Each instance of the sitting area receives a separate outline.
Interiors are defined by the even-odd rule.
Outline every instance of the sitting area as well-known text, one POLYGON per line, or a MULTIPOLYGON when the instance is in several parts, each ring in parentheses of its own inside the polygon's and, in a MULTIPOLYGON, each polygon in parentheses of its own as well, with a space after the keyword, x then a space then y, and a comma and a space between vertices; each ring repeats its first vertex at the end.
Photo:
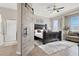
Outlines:
POLYGON ((66 40, 72 41, 78 43, 79 43, 79 33, 75 32, 69 32, 66 36, 66 40))

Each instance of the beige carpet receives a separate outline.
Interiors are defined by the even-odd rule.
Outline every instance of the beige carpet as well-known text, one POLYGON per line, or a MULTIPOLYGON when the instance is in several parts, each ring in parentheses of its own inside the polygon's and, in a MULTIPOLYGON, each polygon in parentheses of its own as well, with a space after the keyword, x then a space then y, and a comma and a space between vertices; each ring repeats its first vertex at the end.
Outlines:
POLYGON ((75 43, 70 42, 66 41, 56 41, 58 42, 47 43, 49 44, 39 46, 43 51, 49 55, 51 55, 55 53, 59 53, 57 52, 68 49, 72 47, 77 46, 77 44, 75 43))

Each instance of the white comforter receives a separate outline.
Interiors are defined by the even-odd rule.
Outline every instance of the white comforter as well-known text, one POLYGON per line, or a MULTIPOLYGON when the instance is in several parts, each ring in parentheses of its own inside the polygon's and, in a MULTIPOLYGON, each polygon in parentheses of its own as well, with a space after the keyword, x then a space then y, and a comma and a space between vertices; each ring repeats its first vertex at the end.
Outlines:
POLYGON ((35 36, 40 38, 43 39, 43 30, 41 28, 39 33, 38 30, 35 30, 34 36, 35 34, 35 36))

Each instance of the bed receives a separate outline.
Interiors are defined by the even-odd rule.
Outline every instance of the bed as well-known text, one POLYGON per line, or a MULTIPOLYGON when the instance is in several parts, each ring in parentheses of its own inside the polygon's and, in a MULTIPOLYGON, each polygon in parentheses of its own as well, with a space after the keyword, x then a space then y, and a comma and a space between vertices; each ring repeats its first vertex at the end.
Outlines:
POLYGON ((40 38, 40 39, 44 39, 44 33, 46 29, 47 31, 47 24, 35 24, 34 27, 34 36, 40 38))
POLYGON ((45 30, 40 29, 36 29, 35 32, 35 36, 39 38, 43 39, 43 31, 45 30))
POLYGON ((61 40, 61 31, 57 32, 53 32, 47 29, 47 24, 35 24, 34 27, 34 38, 35 40, 39 40, 43 42, 43 44, 55 41, 61 40))
POLYGON ((34 39, 37 40, 41 40, 43 43, 45 36, 45 34, 44 36, 46 29, 47 31, 47 24, 34 24, 34 39))

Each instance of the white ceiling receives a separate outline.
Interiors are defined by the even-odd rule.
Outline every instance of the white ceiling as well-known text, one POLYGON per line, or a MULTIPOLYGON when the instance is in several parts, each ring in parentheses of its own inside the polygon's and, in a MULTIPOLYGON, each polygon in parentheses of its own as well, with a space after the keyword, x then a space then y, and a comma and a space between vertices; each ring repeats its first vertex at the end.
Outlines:
MULTIPOLYGON (((47 17, 52 17, 63 13, 76 8, 78 7, 79 9, 79 3, 56 3, 56 6, 59 7, 64 7, 64 9, 58 13, 57 12, 53 12, 53 13, 48 11, 47 7, 50 6, 53 6, 55 4, 53 3, 31 3, 33 8, 34 8, 34 14, 37 15, 47 17)), ((3 7, 13 9, 17 9, 17 3, 0 3, 0 7, 3 7)), ((53 8, 54 7, 52 7, 52 8, 53 8)))
POLYGON ((53 6, 55 4, 53 3, 32 3, 32 7, 34 8, 34 14, 41 16, 48 17, 52 17, 60 14, 68 11, 74 9, 78 7, 79 9, 79 3, 56 3, 55 5, 58 7, 64 7, 64 9, 58 13, 56 12, 52 12, 54 13, 47 11, 50 10, 46 8, 49 6, 53 6))
POLYGON ((17 3, 0 3, 0 7, 3 7, 13 9, 17 9, 17 3))

